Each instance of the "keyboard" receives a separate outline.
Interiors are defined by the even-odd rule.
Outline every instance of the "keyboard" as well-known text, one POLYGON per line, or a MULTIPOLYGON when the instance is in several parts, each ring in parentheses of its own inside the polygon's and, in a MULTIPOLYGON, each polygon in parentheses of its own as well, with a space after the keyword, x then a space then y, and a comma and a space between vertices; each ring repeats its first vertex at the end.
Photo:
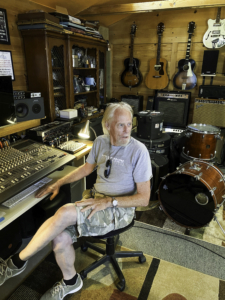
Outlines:
POLYGON ((83 143, 72 141, 67 141, 58 146, 58 148, 62 150, 73 154, 85 148, 87 145, 83 143))
POLYGON ((8 208, 12 208, 13 207, 17 204, 21 202, 21 201, 26 199, 29 195, 33 194, 39 189, 46 184, 52 180, 51 178, 46 177, 44 178, 43 178, 39 181, 34 184, 21 192, 10 198, 6 201, 0 204, 3 206, 8 208))

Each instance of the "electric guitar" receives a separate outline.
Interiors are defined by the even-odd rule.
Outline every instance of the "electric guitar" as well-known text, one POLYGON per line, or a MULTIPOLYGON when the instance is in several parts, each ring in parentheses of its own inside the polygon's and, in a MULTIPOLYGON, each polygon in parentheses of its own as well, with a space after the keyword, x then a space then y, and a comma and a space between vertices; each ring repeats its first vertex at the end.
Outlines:
POLYGON ((150 89, 163 89, 168 85, 169 81, 168 76, 166 72, 167 61, 163 58, 160 58, 161 38, 163 32, 165 27, 163 23, 159 23, 157 27, 158 41, 157 58, 154 58, 150 60, 150 70, 146 77, 145 82, 146 86, 150 89))
POLYGON ((193 34, 195 27, 195 22, 190 22, 189 25, 188 34, 189 32, 187 47, 186 53, 186 57, 185 59, 181 59, 178 63, 178 68, 179 70, 175 75, 173 79, 173 84, 175 88, 184 90, 188 90, 192 89, 196 86, 197 82, 197 80, 196 76, 193 71, 195 66, 195 62, 193 59, 189 59, 190 55, 191 38, 193 34))
POLYGON ((125 69, 122 74, 121 77, 121 81, 123 85, 130 88, 139 86, 143 79, 141 72, 139 70, 139 66, 140 64, 138 59, 133 57, 133 51, 134 37, 137 27, 135 24, 132 24, 131 29, 131 34, 130 32, 131 37, 130 56, 130 58, 125 59, 124 62, 125 69))
POLYGON ((225 45, 225 19, 221 20, 220 17, 221 12, 221 8, 218 8, 218 10, 216 20, 209 19, 208 22, 208 29, 204 35, 203 38, 203 44, 208 48, 220 48, 225 45))

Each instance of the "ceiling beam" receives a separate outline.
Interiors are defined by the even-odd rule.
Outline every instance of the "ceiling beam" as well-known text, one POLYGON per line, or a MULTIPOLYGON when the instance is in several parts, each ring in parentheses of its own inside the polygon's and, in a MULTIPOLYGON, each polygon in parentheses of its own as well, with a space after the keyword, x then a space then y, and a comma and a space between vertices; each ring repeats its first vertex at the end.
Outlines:
POLYGON ((85 15, 92 15, 113 14, 120 14, 135 13, 150 12, 156 10, 178 9, 185 8, 205 8, 215 6, 225 6, 225 0, 166 0, 164 1, 159 1, 145 2, 125 4, 102 5, 100 6, 93 6, 89 8, 82 13, 85 15))

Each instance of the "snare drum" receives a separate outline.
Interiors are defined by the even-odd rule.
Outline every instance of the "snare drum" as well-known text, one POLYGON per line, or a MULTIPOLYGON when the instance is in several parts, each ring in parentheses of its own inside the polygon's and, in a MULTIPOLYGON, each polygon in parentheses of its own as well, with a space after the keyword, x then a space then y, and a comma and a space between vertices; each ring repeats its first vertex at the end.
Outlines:
POLYGON ((196 124, 191 124, 187 126, 185 134, 186 134, 185 147, 184 145, 183 152, 184 154, 191 158, 197 158, 205 160, 211 160, 215 158, 216 150, 215 152, 217 140, 218 139, 220 138, 221 130, 217 127, 211 125, 203 124, 198 124, 194 123, 196 124))
POLYGON ((218 168, 212 164, 205 161, 197 160, 189 161, 178 167, 176 171, 166 176, 161 182, 159 188, 159 199, 161 208, 170 219, 181 226, 188 228, 197 228, 205 226, 213 219, 214 211, 217 207, 225 198, 225 187, 224 176, 218 168))

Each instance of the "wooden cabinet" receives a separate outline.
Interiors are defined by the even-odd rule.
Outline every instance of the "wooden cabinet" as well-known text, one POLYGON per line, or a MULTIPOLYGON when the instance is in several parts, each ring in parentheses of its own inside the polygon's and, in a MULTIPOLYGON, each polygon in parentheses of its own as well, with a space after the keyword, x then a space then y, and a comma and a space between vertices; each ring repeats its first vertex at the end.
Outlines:
POLYGON ((27 72, 28 90, 36 92, 41 92, 44 98, 46 118, 47 123, 56 119, 57 109, 73 108, 75 102, 80 95, 85 95, 87 99, 87 105, 92 106, 99 107, 100 104, 105 102, 106 75, 106 51, 107 45, 106 41, 76 34, 67 34, 58 32, 54 32, 46 30, 23 30, 22 34, 24 41, 25 53, 27 72), (94 78, 96 83, 96 89, 88 91, 77 91, 74 87, 74 80, 78 75, 84 78, 89 76, 94 78), (83 49, 84 53, 91 57, 95 63, 74 67, 72 56, 76 48, 83 49))

